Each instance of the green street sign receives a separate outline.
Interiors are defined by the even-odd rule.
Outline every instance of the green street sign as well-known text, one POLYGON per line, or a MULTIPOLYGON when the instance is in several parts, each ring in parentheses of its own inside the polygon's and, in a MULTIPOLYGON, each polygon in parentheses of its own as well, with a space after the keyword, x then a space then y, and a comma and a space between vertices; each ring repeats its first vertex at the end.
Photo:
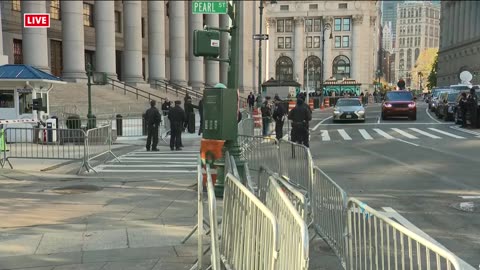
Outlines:
POLYGON ((227 1, 192 1, 192 13, 195 14, 227 14, 228 12, 228 6, 227 1))

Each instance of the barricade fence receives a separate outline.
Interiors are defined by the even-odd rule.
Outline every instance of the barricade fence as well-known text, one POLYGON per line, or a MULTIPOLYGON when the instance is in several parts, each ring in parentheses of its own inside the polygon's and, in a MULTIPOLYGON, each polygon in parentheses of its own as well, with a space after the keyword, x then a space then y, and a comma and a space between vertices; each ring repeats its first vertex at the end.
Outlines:
POLYGON ((90 164, 92 160, 106 154, 110 154, 118 161, 111 150, 112 140, 112 129, 110 125, 105 126, 85 131, 81 129, 63 129, 41 128, 23 128, 9 127, 5 129, 4 134, 5 137, 3 141, 4 145, 0 148, 3 153, 0 164, 2 168, 7 164, 13 169, 10 159, 14 159, 18 158, 25 159, 48 159, 71 160, 77 160, 82 162, 78 172, 79 174, 83 168, 87 171, 94 170, 90 164))
POLYGON ((272 170, 277 171, 279 170, 279 166, 278 159, 279 161, 278 142, 276 139, 266 137, 254 136, 238 135, 238 142, 241 148, 241 154, 244 159, 250 164, 250 169, 257 171, 259 170, 259 166, 263 165, 272 170))
POLYGON ((308 228, 305 222, 282 189, 281 185, 277 181, 275 177, 271 176, 269 179, 269 185, 266 195, 266 205, 277 219, 279 227, 279 253, 277 265, 277 269, 300 270, 304 270, 308 269, 309 263, 309 243, 308 228))
POLYGON ((211 265, 213 270, 221 270, 220 263, 220 242, 217 221, 216 199, 215 194, 213 182, 211 176, 210 169, 210 165, 208 164, 206 165, 207 181, 208 207, 209 215, 209 219, 211 226, 210 237, 211 235, 211 265))
POLYGON ((281 176, 286 178, 289 182, 305 190, 309 193, 310 195, 312 191, 311 186, 311 181, 313 173, 313 169, 312 166, 313 164, 310 152, 308 148, 302 145, 297 144, 289 141, 281 140, 279 146, 280 168, 280 172, 281 176))
POLYGON ((238 124, 238 134, 252 136, 254 136, 254 119, 252 118, 245 118, 247 119, 242 119, 238 124))

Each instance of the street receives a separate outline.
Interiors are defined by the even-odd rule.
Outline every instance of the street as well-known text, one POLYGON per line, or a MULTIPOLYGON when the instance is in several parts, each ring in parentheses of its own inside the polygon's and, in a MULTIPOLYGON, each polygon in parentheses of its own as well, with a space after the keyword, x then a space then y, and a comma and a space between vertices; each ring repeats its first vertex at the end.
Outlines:
POLYGON ((416 226, 472 266, 478 266, 480 262, 478 255, 480 251, 480 234, 478 230, 480 223, 480 184, 477 177, 480 173, 478 152, 480 148, 479 133, 475 131, 458 129, 453 122, 445 122, 432 118, 426 110, 427 103, 419 101, 417 105, 417 121, 399 119, 385 121, 379 120, 381 108, 378 103, 366 107, 367 119, 366 123, 331 123, 331 110, 315 112, 312 124, 310 148, 315 165, 319 167, 344 189, 350 196, 358 198, 378 210, 394 213, 393 218, 401 223, 402 216, 412 224, 402 224, 408 227, 416 226))

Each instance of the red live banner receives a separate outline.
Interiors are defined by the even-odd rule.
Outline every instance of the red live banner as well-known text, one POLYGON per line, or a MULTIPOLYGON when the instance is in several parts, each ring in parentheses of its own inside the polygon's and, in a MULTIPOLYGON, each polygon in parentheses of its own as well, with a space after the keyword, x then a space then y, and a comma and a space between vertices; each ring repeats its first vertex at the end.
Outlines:
POLYGON ((25 13, 24 16, 24 28, 49 28, 50 26, 50 14, 46 13, 25 13))

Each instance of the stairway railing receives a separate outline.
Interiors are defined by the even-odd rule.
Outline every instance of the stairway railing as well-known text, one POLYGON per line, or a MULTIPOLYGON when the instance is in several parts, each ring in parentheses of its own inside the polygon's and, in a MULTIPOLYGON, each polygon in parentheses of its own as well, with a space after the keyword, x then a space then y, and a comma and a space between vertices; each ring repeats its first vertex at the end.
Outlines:
POLYGON ((127 95, 127 93, 130 93, 135 95, 137 100, 141 97, 146 99, 150 101, 154 99, 158 102, 156 103, 162 102, 166 99, 165 98, 149 92, 127 84, 126 83, 109 77, 107 81, 107 84, 112 86, 112 90, 116 90, 114 89, 117 88, 124 91, 124 95, 127 95))

